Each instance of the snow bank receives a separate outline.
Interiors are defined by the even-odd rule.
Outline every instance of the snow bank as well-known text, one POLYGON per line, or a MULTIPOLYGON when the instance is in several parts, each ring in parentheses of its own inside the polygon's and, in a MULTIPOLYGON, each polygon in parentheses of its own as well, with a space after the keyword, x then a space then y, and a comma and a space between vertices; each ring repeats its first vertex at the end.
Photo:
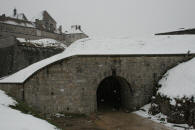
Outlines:
POLYGON ((15 102, 12 98, 5 94, 5 92, 0 90, 0 105, 3 106, 7 106, 8 107, 10 105, 15 105, 16 104, 16 100, 15 102))
POLYGON ((17 40, 19 40, 21 42, 28 42, 34 44, 35 46, 48 47, 61 47, 66 48, 67 46, 61 42, 56 40, 47 38, 36 40, 27 40, 23 38, 17 38, 17 40))
POLYGON ((187 52, 195 53, 195 46, 194 42, 195 40, 195 36, 193 35, 182 35, 178 36, 153 36, 135 39, 131 38, 108 39, 102 39, 88 38, 79 40, 70 45, 66 50, 61 53, 33 64, 7 77, 1 78, 0 83, 22 83, 29 77, 34 73, 40 69, 52 63, 65 58, 76 55, 123 55, 148 54, 146 55, 155 54, 187 54, 187 52))
POLYGON ((58 129, 54 126, 43 120, 39 119, 27 114, 24 114, 17 110, 12 109, 9 107, 7 106, 11 105, 15 105, 16 103, 16 101, 15 101, 4 93, 4 92, 0 90, 0 130, 54 130, 58 129))
MULTIPOLYGON (((172 99, 177 98, 181 98, 185 97, 188 98, 195 97, 195 62, 195 58, 192 59, 192 60, 182 63, 173 68, 174 69, 169 70, 159 82, 160 85, 162 86, 158 91, 159 94, 166 96, 172 99)), ((175 104, 174 101, 175 100, 171 100, 174 102, 171 104, 175 104)))
POLYGON ((195 129, 194 129, 188 126, 190 125, 186 124, 180 124, 168 123, 167 120, 167 116, 161 113, 157 114, 158 115, 153 115, 149 114, 149 110, 151 106, 151 104, 148 104, 144 106, 139 110, 134 112, 136 114, 145 118, 147 118, 155 122, 160 123, 174 130, 185 130, 185 128, 187 128, 189 129, 187 130, 195 130, 195 129), (165 121, 162 121, 162 117, 164 120, 165 121), (183 128, 180 127, 185 127, 183 128))
POLYGON ((79 54, 86 55, 91 55, 95 54, 102 55, 106 55, 104 54, 110 55, 131 54, 129 55, 140 54, 184 54, 188 52, 190 50, 191 54, 195 52, 195 46, 194 42, 195 40, 195 36, 189 35, 184 35, 182 36, 155 36, 136 38, 129 38, 109 39, 104 39, 106 38, 100 39, 89 39, 81 40, 71 45, 70 48, 73 52, 74 51, 79 54))

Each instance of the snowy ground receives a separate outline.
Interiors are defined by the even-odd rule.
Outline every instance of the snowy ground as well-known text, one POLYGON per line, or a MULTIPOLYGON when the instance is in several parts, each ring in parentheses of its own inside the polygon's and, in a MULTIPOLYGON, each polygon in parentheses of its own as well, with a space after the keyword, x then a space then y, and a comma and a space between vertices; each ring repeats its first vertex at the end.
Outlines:
POLYGON ((150 119, 155 122, 160 123, 161 123, 166 126, 175 130, 187 130, 185 129, 191 130, 195 130, 195 129, 191 128, 186 124, 178 124, 168 123, 166 119, 168 117, 166 116, 161 113, 158 114, 154 116, 148 113, 149 109, 151 105, 152 104, 148 104, 144 106, 138 111, 134 112, 136 114, 143 117, 150 119), (164 118, 165 120, 166 121, 161 121, 161 118, 164 118))
POLYGON ((138 38, 121 38, 113 39, 115 38, 109 39, 104 39, 88 38, 79 40, 70 45, 66 50, 61 53, 33 64, 7 77, 1 78, 0 83, 23 83, 27 78, 40 69, 52 63, 57 61, 71 56, 80 55, 140 55, 144 54, 148 55, 155 54, 180 54, 195 53, 195 45, 194 43, 195 39, 195 35, 181 35, 177 36, 150 36, 138 38))
POLYGON ((54 126, 43 120, 32 116, 33 115, 24 114, 17 110, 15 110, 9 107, 9 105, 14 105, 17 103, 13 99, 5 94, 3 90, 2 92, 0 89, 0 130, 54 130, 58 129, 54 126))
POLYGON ((30 43, 38 47, 59 47, 66 48, 67 46, 61 42, 56 40, 47 38, 36 40, 27 40, 23 38, 17 38, 17 41, 18 39, 21 43, 25 42, 26 43, 30 43))

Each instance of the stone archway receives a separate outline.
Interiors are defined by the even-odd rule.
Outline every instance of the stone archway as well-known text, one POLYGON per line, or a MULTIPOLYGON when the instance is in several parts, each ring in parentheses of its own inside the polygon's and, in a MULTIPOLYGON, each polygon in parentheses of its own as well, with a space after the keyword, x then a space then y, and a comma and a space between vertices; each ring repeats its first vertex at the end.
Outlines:
POLYGON ((96 93, 97 98, 97 109, 98 111, 111 110, 115 109, 116 110, 129 108, 129 99, 133 93, 131 88, 130 85, 127 80, 119 76, 110 76, 103 79, 98 86, 96 93))

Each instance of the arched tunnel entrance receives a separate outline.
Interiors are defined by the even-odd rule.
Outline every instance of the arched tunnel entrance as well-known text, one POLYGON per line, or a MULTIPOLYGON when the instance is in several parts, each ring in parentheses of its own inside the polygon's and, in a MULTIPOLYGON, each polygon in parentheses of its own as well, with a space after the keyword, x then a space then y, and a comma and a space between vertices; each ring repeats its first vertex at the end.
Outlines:
POLYGON ((122 108, 128 108, 129 104, 128 106, 129 98, 130 98, 132 94, 132 90, 129 83, 123 78, 118 76, 111 76, 102 80, 99 85, 97 91, 97 103, 98 111, 111 110, 118 110, 122 108))

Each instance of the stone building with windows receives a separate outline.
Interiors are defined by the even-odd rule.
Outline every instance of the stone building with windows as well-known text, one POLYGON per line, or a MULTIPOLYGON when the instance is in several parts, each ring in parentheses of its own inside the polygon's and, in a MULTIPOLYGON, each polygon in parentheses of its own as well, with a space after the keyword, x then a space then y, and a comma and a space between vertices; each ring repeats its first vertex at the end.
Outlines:
POLYGON ((42 10, 40 17, 35 19, 35 24, 36 28, 40 29, 41 30, 45 30, 50 32, 54 32, 57 31, 57 23, 50 15, 45 9, 43 12, 42 10))
POLYGON ((62 30, 62 26, 57 27, 57 23, 55 20, 46 10, 41 12, 37 17, 34 17, 32 21, 29 21, 25 14, 23 13, 17 13, 19 12, 15 9, 14 8, 13 13, 11 16, 7 16, 4 14, 0 15, 0 36, 3 35, 14 36, 20 38, 24 38, 28 40, 34 40, 44 38, 49 38, 64 42, 66 45, 70 45, 73 42, 79 39, 89 37, 81 30, 81 26, 80 25, 76 25, 76 28, 71 27, 71 32, 63 32, 62 30), (77 31, 72 31, 74 29, 77 31))
POLYGON ((18 25, 26 27, 34 27, 34 23, 30 21, 28 21, 28 20, 24 13, 18 13, 16 9, 15 10, 14 8, 13 13, 11 16, 7 16, 4 14, 3 13, 0 17, 0 23, 5 23, 14 25, 18 25))

